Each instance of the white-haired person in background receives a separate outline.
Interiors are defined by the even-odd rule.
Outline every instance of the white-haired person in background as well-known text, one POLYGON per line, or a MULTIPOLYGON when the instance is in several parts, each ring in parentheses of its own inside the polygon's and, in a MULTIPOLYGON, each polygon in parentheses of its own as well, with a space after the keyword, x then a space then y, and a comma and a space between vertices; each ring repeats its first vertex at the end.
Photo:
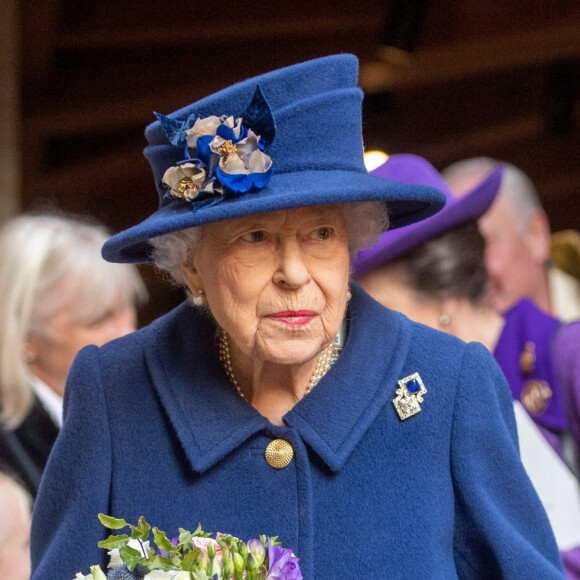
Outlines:
POLYGON ((30 538, 31 516, 31 500, 25 489, 6 473, 0 472, 0 579, 5 580, 28 580, 30 576, 30 538))
MULTIPOLYGON (((580 319, 580 284, 578 280, 555 265, 551 257, 552 242, 548 217, 541 204, 536 188, 524 172, 512 164, 503 162, 504 174, 499 193, 489 211, 479 219, 479 227, 486 243, 485 259, 489 277, 488 299, 491 306, 499 312, 505 312, 520 299, 526 297, 532 300, 545 311, 565 321, 580 319)), ((498 161, 485 157, 477 157, 454 163, 442 171, 442 175, 457 196, 469 190, 497 165, 498 161)))
POLYGON ((0 233, 0 466, 14 474, 35 498, 45 464, 62 423, 62 409, 65 381, 74 357, 80 349, 89 344, 101 345, 136 329, 136 307, 147 298, 147 291, 135 266, 107 263, 101 256, 101 246, 110 236, 103 226, 60 215, 39 214, 19 216, 6 223, 0 233))

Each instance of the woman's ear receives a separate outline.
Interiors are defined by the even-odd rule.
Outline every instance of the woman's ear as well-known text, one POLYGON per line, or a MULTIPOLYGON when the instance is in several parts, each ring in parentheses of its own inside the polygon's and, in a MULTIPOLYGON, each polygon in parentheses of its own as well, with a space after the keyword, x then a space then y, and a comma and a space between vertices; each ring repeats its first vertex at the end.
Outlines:
POLYGON ((25 342, 23 356, 24 361, 29 364, 35 362, 37 357, 38 348, 37 343, 34 339, 29 337, 25 342))
POLYGON ((549 259, 551 250, 551 240, 550 227, 546 213, 541 209, 536 209, 530 218, 527 230, 527 242, 531 252, 535 259, 536 263, 544 264, 549 259))
POLYGON ((196 267, 190 262, 181 265, 181 271, 185 282, 189 289, 192 293, 194 295, 198 294, 201 289, 203 292, 203 282, 196 267))

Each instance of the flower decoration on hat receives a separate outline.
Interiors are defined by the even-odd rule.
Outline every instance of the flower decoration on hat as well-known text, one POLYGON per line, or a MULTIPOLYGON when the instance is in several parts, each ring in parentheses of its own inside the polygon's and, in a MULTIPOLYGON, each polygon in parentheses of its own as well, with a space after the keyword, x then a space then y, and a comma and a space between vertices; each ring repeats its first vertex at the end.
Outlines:
POLYGON ((275 135, 274 119, 268 102, 258 85, 251 102, 244 112, 238 117, 231 115, 212 115, 203 117, 194 112, 184 122, 156 113, 169 142, 184 151, 184 160, 166 170, 162 180, 167 190, 166 196, 178 198, 191 202, 197 202, 208 199, 219 201, 228 195, 237 195, 259 190, 266 186, 274 172, 272 160, 264 151, 271 144, 275 135))

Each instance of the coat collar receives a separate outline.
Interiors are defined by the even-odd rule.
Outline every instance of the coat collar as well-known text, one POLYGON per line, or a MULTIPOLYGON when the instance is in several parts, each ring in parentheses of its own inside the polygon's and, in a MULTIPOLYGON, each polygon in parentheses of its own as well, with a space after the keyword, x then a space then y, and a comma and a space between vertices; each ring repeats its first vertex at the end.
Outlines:
MULTIPOLYGON (((219 360, 214 338, 215 327, 212 321, 185 303, 155 325, 155 339, 146 346, 146 358, 153 384, 184 451, 194 471, 203 472, 211 468, 260 430, 280 438, 284 429, 273 425, 238 395, 230 383, 219 360)), ((352 284, 352 299, 349 305, 349 332, 346 345, 339 359, 311 393, 299 402, 284 418, 286 425, 295 430, 327 466, 334 472, 341 468, 383 406, 393 398, 397 382, 401 377, 412 330, 401 315, 387 310, 374 301, 356 284, 352 284)))

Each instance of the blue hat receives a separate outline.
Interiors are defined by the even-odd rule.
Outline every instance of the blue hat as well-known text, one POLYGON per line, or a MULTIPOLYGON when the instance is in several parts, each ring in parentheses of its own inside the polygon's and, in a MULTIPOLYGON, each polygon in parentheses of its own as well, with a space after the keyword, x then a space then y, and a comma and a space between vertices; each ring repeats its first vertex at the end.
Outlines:
POLYGON ((104 259, 115 262, 150 262, 150 238, 182 229, 253 214, 307 206, 373 200, 383 201, 387 204, 392 227, 402 226, 430 216, 444 205, 444 196, 432 187, 403 184, 367 174, 363 158, 361 106, 363 94, 357 86, 358 62, 354 55, 343 54, 317 59, 271 72, 236 84, 192 104, 168 116, 157 115, 158 119, 146 129, 147 146, 144 152, 152 167, 159 198, 159 209, 142 222, 110 238, 103 247, 104 259))
POLYGON ((399 154, 390 156, 384 164, 372 171, 372 174, 389 180, 401 181, 402 183, 431 185, 444 193, 447 201, 445 207, 438 213, 422 221, 394 231, 389 230, 380 235, 377 244, 372 247, 359 252, 353 266, 353 278, 359 279, 378 267, 389 262, 425 242, 445 232, 470 220, 479 218, 489 209, 500 187, 503 169, 501 165, 497 166, 476 186, 461 196, 455 196, 439 173, 427 160, 413 154, 399 154))

